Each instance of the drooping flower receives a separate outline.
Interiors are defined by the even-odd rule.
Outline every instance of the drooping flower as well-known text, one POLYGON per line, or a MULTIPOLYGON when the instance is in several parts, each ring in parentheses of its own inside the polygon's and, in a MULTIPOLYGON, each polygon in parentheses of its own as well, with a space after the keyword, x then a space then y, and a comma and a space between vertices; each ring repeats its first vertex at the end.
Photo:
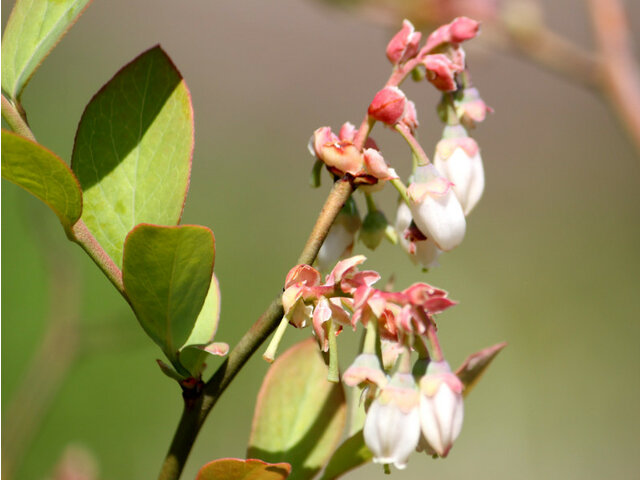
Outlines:
POLYGON ((374 463, 393 464, 399 469, 404 469, 411 453, 416 449, 420 436, 420 426, 418 409, 419 397, 412 374, 396 373, 388 384, 382 388, 378 397, 373 401, 368 410, 363 431, 365 443, 374 455, 374 463))
POLYGON ((468 136, 464 127, 460 125, 454 125, 445 127, 442 140, 437 143, 434 159, 434 167, 452 183, 453 190, 464 211, 465 216, 469 214, 479 201, 483 193, 485 182, 483 165, 478 146, 474 139, 468 136))
POLYGON ((448 251, 460 244, 464 237, 466 227, 466 223, 463 210, 452 189, 452 183, 440 174, 432 164, 416 167, 414 174, 414 181, 409 187, 407 191, 410 201, 409 207, 412 214, 413 220, 421 232, 428 238, 432 238, 438 248, 444 251, 448 251))
POLYGON ((420 379, 420 424, 424 438, 433 451, 442 457, 446 457, 462 428, 463 416, 463 401, 462 396, 463 384, 451 370, 446 361, 436 362, 432 360, 427 368, 426 375, 420 379))
POLYGON ((437 259, 442 252, 436 245, 432 238, 427 238, 423 233, 421 238, 417 238, 409 234, 408 230, 413 220, 412 218, 411 211, 405 202, 400 202, 397 213, 395 226, 397 231, 400 244, 408 254, 411 261, 415 264, 419 264, 426 268, 431 268, 438 265, 437 259))

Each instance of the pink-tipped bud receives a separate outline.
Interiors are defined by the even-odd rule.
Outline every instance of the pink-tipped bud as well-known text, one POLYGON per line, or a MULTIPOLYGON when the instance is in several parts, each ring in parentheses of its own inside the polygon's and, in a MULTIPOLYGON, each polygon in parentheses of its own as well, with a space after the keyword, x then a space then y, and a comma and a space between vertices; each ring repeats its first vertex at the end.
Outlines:
POLYGON ((478 34, 480 25, 477 21, 464 16, 454 19, 450 24, 450 38, 452 43, 460 43, 473 38, 478 34))
POLYGON ((410 21, 405 19, 401 30, 392 38, 387 47, 386 52, 387 57, 392 64, 395 65, 405 62, 416 55, 421 37, 421 32, 415 32, 415 28, 410 21))
POLYGON ((432 51, 441 45, 447 43, 456 45, 464 41, 474 38, 478 34, 480 23, 467 17, 457 17, 450 23, 440 27, 430 34, 425 45, 424 50, 428 52, 432 51))
POLYGON ((461 66, 453 62, 444 54, 432 54, 426 56, 423 62, 427 72, 427 79, 439 90, 447 92, 457 90, 457 87, 454 75, 462 70, 461 66))
POLYGON ((385 87, 376 94, 368 109, 369 116, 388 125, 394 125, 403 117, 407 101, 405 94, 397 87, 392 86, 390 87, 385 87))

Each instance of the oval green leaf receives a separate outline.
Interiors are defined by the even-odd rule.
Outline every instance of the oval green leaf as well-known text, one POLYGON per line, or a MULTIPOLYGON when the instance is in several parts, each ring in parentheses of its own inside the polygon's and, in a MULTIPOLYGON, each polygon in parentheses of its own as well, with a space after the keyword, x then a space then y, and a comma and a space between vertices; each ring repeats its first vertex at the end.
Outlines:
POLYGON ((202 467, 195 480, 283 480, 287 478, 291 470, 291 466, 286 463, 278 463, 272 464, 264 462, 260 460, 252 459, 245 460, 230 458, 225 458, 212 461, 202 467))
POLYGON ((360 430, 341 444, 332 456, 320 480, 333 480, 339 477, 345 473, 355 468, 363 465, 372 460, 373 455, 364 442, 363 431, 360 430))
POLYGON ((2 89, 11 99, 18 100, 25 86, 42 61, 73 24, 87 6, 90 0, 17 0, 8 21, 4 32, 1 51, 2 61, 2 89))
POLYGON ((178 352, 190 336, 204 303, 210 286, 214 264, 215 246, 213 233, 207 227, 192 225, 171 227, 142 224, 134 228, 126 238, 124 250, 123 271, 123 281, 126 294, 140 323, 149 336, 161 347, 167 357, 181 373, 185 373, 177 361, 178 352))
POLYGON ((193 114, 189 91, 180 74, 161 47, 154 47, 141 55, 117 73, 94 97, 84 111, 77 131, 72 158, 72 167, 84 191, 84 208, 82 218, 91 232, 116 264, 121 265, 123 242, 128 232, 138 223, 149 223, 163 225, 177 225, 180 219, 189 183, 193 145, 193 114))
POLYGON ((455 372, 464 385, 463 395, 467 396, 471 390, 476 384, 495 357, 508 343, 503 342, 484 349, 469 356, 455 372))
POLYGON ((291 464, 292 470, 291 479, 310 479, 319 471, 331 455, 341 437, 345 423, 346 411, 344 390, 341 383, 332 383, 327 381, 328 368, 324 362, 314 338, 310 338, 292 347, 279 357, 270 368, 262 385, 257 401, 249 443, 248 456, 260 458, 270 462, 286 461, 291 464))
POLYGON ((2 177, 25 189, 48 205, 58 217, 66 231, 70 232, 71 228, 80 217, 82 210, 82 193, 77 180, 65 162, 52 152, 38 144, 21 136, 2 129, 2 177))

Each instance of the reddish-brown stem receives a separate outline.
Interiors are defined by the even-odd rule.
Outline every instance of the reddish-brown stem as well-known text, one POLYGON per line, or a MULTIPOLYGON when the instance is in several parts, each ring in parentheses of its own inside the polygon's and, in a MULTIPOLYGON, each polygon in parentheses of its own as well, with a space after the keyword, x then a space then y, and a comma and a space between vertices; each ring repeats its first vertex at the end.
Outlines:
POLYGON ((640 69, 632 51, 632 45, 623 5, 619 0, 589 0, 589 6, 601 63, 602 87, 604 93, 618 114, 621 124, 627 131, 636 148, 640 153, 640 69))
POLYGON ((118 291, 126 298, 122 277, 122 272, 105 251, 89 230, 83 220, 79 220, 72 228, 72 236, 71 240, 80 245, 91 258, 94 262, 104 273, 118 291))
POLYGON ((36 141, 32 132, 21 113, 21 109, 10 101, 3 95, 1 97, 1 110, 2 116, 14 132, 32 141, 36 141))
MULTIPOLYGON (((275 330, 284 313, 280 295, 277 296, 261 316, 244 335, 212 377, 204 387, 203 394, 193 399, 185 398, 183 413, 160 472, 159 480, 177 480, 180 476, 197 435, 207 416, 227 387, 268 336, 275 330)), ((354 189, 349 178, 342 178, 335 183, 321 211, 310 235, 298 259, 297 264, 312 264, 334 220, 354 189)))

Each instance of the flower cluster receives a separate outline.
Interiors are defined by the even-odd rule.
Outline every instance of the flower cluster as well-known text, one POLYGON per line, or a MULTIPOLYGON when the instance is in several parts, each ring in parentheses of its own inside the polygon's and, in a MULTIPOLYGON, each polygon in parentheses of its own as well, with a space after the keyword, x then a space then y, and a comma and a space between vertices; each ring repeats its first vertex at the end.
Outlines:
MULTIPOLYGON (((380 290, 374 287, 380 276, 376 271, 361 271, 357 268, 365 261, 365 256, 359 255, 338 262, 323 281, 319 271, 308 265, 299 265, 290 270, 286 278, 282 300, 285 313, 281 325, 285 327, 289 324, 299 328, 311 326, 321 349, 326 352, 337 346, 331 342, 346 327, 355 330, 361 325, 366 331, 365 345, 362 352, 344 373, 343 380, 347 385, 366 388, 369 410, 364 427, 365 441, 375 455, 374 461, 381 463, 392 463, 403 469, 410 453, 417 448, 434 455, 446 456, 460 431, 462 420, 462 383, 451 371, 443 357, 439 344, 434 316, 455 305, 445 291, 425 283, 416 283, 401 291, 380 290), (412 350, 420 353, 412 370, 410 360, 412 350), (395 369, 396 373, 390 376, 389 372, 395 369)), ((272 359, 281 334, 276 336, 265 355, 268 359, 272 359)))
MULTIPOLYGON (((405 19, 401 30, 388 43, 386 54, 393 67, 391 75, 384 87, 375 94, 359 129, 349 122, 344 124, 337 135, 327 126, 316 129, 309 143, 309 151, 316 157, 318 166, 324 165, 334 178, 348 176, 364 192, 367 199, 367 215, 362 223, 356 210, 351 206, 350 230, 339 222, 330 232, 320 256, 319 268, 326 272, 335 261, 349 255, 358 234, 367 247, 375 249, 384 236, 403 247, 413 261, 428 269, 436 264, 440 254, 461 244, 466 231, 466 218, 481 198, 484 188, 484 171, 479 147, 468 131, 484 120, 490 110, 471 83, 462 43, 475 37, 479 31, 479 23, 466 17, 460 17, 437 29, 420 46, 422 35, 405 19), (415 79, 426 78, 443 96, 437 110, 445 125, 441 139, 436 146, 432 163, 415 137, 419 125, 416 106, 399 87, 408 75, 415 79), (393 129, 403 137, 412 150, 413 170, 407 187, 386 161, 376 143, 368 134, 377 121, 393 129), (389 182, 399 191, 402 200, 396 213, 395 232, 382 212, 376 205, 372 195, 389 182)), ((319 175, 320 169, 315 167, 314 172, 319 175)))
POLYGON ((284 317, 265 355, 266 360, 273 360, 279 341, 288 324, 298 328, 311 326, 321 349, 330 353, 329 379, 339 381, 336 336, 346 329, 365 329, 363 350, 341 377, 346 385, 362 388, 367 413, 363 428, 365 442, 374 455, 375 462, 404 468, 412 450, 424 451, 430 455, 446 457, 461 429, 463 416, 462 393, 465 385, 451 370, 443 355, 438 338, 435 317, 454 304, 445 291, 425 283, 416 283, 401 291, 375 288, 380 276, 376 271, 361 271, 357 268, 366 258, 360 255, 337 261, 351 254, 357 235, 368 248, 375 249, 384 237, 403 246, 413 262, 428 268, 435 265, 440 254, 453 249, 462 242, 466 232, 466 217, 478 203, 484 190, 484 170, 477 143, 469 135, 468 131, 484 120, 489 109, 471 83, 462 43, 475 37, 479 30, 479 23, 466 17, 460 17, 434 31, 421 46, 422 36, 407 19, 387 46, 386 55, 393 67, 388 82, 374 95, 359 129, 347 121, 336 134, 327 126, 316 129, 309 143, 309 150, 316 159, 313 185, 319 185, 323 166, 335 179, 346 178, 365 196, 367 213, 362 221, 352 196, 345 205, 330 230, 318 255, 317 269, 309 265, 297 265, 287 275, 282 298, 284 317), (419 125, 416 106, 399 87, 409 75, 416 80, 426 79, 443 96, 437 110, 445 126, 432 163, 415 137, 419 125), (377 121, 399 133, 410 147, 413 168, 407 186, 399 177, 369 134, 377 121), (398 190, 400 200, 394 229, 389 225, 384 214, 376 205, 373 194, 389 182, 398 190), (321 273, 332 269, 323 280, 321 273))

